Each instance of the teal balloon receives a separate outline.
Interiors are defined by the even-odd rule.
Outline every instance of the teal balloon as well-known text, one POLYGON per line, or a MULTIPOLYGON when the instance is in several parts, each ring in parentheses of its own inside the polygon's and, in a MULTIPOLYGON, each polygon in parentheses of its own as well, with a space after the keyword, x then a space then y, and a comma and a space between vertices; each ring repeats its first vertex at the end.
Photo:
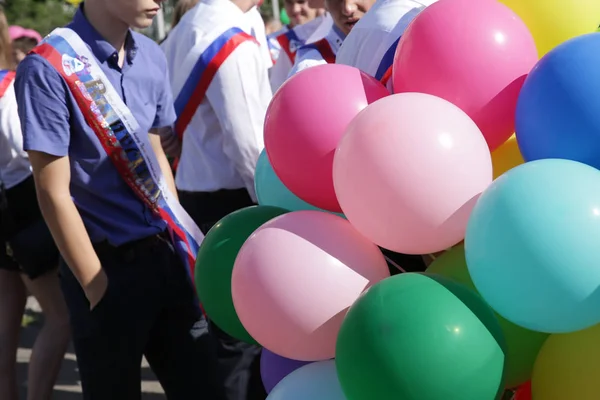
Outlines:
POLYGON ((329 360, 327 361, 317 362, 306 365, 294 371, 278 383, 268 396, 266 400, 347 400, 341 388, 338 378, 336 369, 335 360, 329 360))
POLYGON ((466 231, 465 254, 470 276, 479 293, 497 313, 515 324, 531 330, 549 333, 565 333, 581 330, 600 323, 600 171, 592 167, 575 161, 556 159, 545 159, 526 163, 507 172, 492 183, 479 199, 471 214, 466 231))
POLYGON ((343 214, 330 212, 313 206, 302 200, 291 192, 276 175, 272 167, 265 150, 263 150, 258 159, 255 172, 255 189, 259 205, 272 206, 279 207, 291 211, 312 210, 317 211, 328 212, 346 218, 343 214))

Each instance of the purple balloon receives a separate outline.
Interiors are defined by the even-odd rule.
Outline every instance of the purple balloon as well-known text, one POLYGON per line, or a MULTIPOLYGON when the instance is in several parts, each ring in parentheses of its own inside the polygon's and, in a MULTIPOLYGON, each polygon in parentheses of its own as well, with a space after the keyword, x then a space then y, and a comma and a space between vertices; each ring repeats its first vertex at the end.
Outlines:
POLYGON ((292 372, 301 367, 312 362, 301 361, 289 359, 278 355, 264 348, 263 347, 260 362, 260 366, 261 376, 264 387, 268 393, 284 378, 292 372))

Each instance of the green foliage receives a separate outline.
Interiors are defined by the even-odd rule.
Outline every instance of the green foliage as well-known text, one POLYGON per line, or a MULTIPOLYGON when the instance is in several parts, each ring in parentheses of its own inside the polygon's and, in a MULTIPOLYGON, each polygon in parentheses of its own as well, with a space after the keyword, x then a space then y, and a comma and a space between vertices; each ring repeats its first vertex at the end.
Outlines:
POLYGON ((259 9, 261 14, 265 20, 268 20, 269 18, 273 17, 272 6, 272 0, 264 0, 264 2, 259 9))
POLYGON ((63 26, 70 21, 76 9, 76 7, 67 3, 63 0, 7 0, 4 9, 9 25, 19 25, 27 28, 36 30, 43 36, 51 32, 54 28, 63 26))

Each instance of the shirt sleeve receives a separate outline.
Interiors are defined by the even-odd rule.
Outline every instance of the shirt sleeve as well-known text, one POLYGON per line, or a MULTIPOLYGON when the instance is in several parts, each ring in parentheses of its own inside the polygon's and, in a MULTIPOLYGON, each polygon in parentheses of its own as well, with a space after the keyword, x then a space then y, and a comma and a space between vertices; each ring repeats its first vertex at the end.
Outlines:
POLYGON ((272 68, 270 72, 270 82, 272 91, 276 92, 279 88, 287 79, 292 66, 291 62, 286 54, 282 53, 278 60, 272 68))
POLYGON ((23 137, 23 148, 27 151, 37 151, 60 157, 68 154, 70 139, 70 112, 66 102, 70 102, 66 83, 59 74, 48 62, 38 55, 29 55, 18 66, 15 82, 15 91, 18 107, 18 111, 23 137))
POLYGON ((254 174, 257 160, 264 146, 263 133, 263 125, 266 112, 271 97, 271 93, 266 69, 264 68, 258 46, 254 42, 249 41, 239 45, 218 70, 209 86, 206 96, 215 112, 222 128, 223 134, 224 152, 235 166, 252 198, 256 200, 254 185, 254 174))
POLYGON ((262 58, 264 68, 269 69, 273 66, 273 62, 269 48, 265 29, 265 25, 261 15, 256 6, 246 13, 249 18, 250 16, 252 34, 258 42, 260 46, 259 47, 260 54, 262 58))
POLYGON ((313 49, 309 49, 307 50, 299 50, 296 57, 296 61, 289 74, 288 79, 292 76, 299 72, 308 68, 313 67, 319 65, 327 64, 327 62, 323 59, 321 55, 317 50, 313 49))
POLYGON ((166 60, 162 52, 160 52, 163 59, 161 63, 162 74, 163 78, 158 97, 156 115, 153 123, 152 128, 161 128, 170 126, 176 121, 176 113, 174 107, 174 103, 168 67, 166 60))

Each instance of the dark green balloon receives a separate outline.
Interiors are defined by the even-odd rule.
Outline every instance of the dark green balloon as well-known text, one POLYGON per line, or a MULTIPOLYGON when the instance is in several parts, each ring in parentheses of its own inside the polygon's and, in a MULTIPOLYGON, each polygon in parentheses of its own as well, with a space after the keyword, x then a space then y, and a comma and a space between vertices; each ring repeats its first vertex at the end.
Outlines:
POLYGON ((207 234, 201 245, 196 261, 195 274, 196 287, 200 301, 208 317, 220 328, 233 337, 248 343, 257 344, 240 322, 233 304, 231 289, 231 280, 235 259, 241 247, 247 239, 255 230, 268 221, 289 211, 278 207, 268 206, 252 206, 234 212, 221 219, 207 234))
POLYGON ((336 364, 341 385, 348 400, 490 400, 499 399, 504 390, 503 375, 505 357, 504 342, 498 323, 488 305, 472 290, 441 276, 416 273, 405 273, 383 280, 366 291, 350 309, 341 327, 336 346, 336 364))
MULTIPOLYGON (((531 379, 534 363, 542 346, 549 335, 544 333, 532 331, 521 327, 496 314, 499 323, 504 335, 507 345, 506 374, 506 388, 513 388, 517 387, 531 379)), ((459 245, 445 252, 430 265, 426 272, 442 275, 477 291, 469 274, 464 253, 464 245, 459 245)))

